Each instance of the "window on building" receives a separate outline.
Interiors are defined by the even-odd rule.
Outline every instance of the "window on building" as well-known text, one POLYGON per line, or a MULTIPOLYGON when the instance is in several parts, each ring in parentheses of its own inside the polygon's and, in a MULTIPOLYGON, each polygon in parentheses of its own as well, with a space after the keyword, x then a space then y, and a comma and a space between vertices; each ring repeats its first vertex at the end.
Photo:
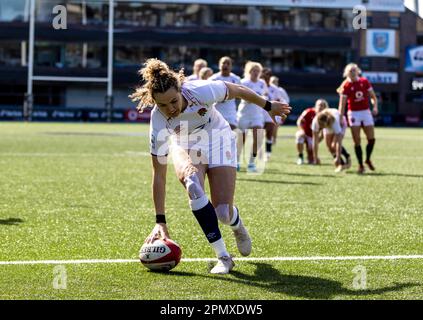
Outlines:
POLYGON ((7 66, 20 66, 21 64, 21 43, 17 41, 13 41, 15 42, 0 42, 0 65, 7 66))
POLYGON ((215 6, 213 9, 213 26, 227 27, 231 26, 232 27, 244 27, 248 26, 248 11, 246 6, 242 7, 215 6))
POLYGON ((65 68, 86 68, 90 69, 105 68, 107 67, 107 50, 106 46, 97 44, 77 43, 71 43, 65 45, 65 68))
POLYGON ((183 5, 170 5, 170 4, 166 6, 166 9, 161 11, 161 17, 160 26, 163 27, 171 26, 172 27, 188 27, 199 26, 201 23, 201 14, 202 6, 197 4, 183 5))
POLYGON ((30 1, 24 0, 1 0, 0 3, 0 21, 4 22, 19 21, 24 21, 28 11, 28 2, 30 1))
POLYGON ((373 17, 371 16, 367 16, 367 27, 369 28, 373 27, 373 17))
POLYGON ((289 9, 285 9, 269 8, 264 7, 261 11, 262 15, 262 27, 265 29, 276 29, 274 30, 283 29, 291 29, 293 25, 293 16, 290 12, 289 9))
POLYGON ((64 63, 61 61, 61 45, 52 43, 40 42, 36 42, 34 50, 34 62, 35 66, 49 67, 53 67, 62 68, 64 63))
POLYGON ((81 43, 70 43, 72 44, 67 44, 65 50, 65 66, 68 68, 82 68, 82 58, 83 44, 81 43))
POLYGON ((389 70, 397 71, 399 68, 399 59, 395 58, 388 58, 387 61, 387 66, 389 70))
POLYGON ((107 66, 107 47, 103 45, 95 44, 84 44, 87 48, 83 50, 85 51, 86 49, 86 58, 83 54, 83 67, 91 69, 104 68, 108 67, 107 66))
POLYGON ((360 61, 359 64, 361 69, 364 70, 372 70, 372 66, 371 59, 366 57, 362 57, 361 59, 360 57, 360 61))
POLYGON ((289 49, 267 48, 265 49, 261 49, 261 56, 264 64, 270 66, 275 73, 290 72, 296 71, 314 73, 321 73, 342 72, 342 69, 346 61, 347 52, 314 51, 295 50, 289 49))
POLYGON ((161 12, 160 10, 154 7, 154 5, 146 4, 132 3, 118 2, 115 11, 115 24, 120 25, 126 25, 148 27, 156 27, 159 25, 159 21, 161 12))
POLYGON ((115 67, 139 66, 147 59, 155 56, 155 49, 150 47, 133 46, 127 45, 129 46, 119 46, 115 48, 115 67))
POLYGON ((200 48, 195 47, 177 46, 172 47, 168 47, 160 49, 160 58, 167 62, 173 69, 178 69, 184 66, 185 70, 185 74, 188 75, 192 70, 192 64, 195 59, 200 58, 208 59, 206 56, 202 55, 200 48))
POLYGON ((395 29, 399 29, 400 27, 400 16, 389 16, 389 27, 395 29))

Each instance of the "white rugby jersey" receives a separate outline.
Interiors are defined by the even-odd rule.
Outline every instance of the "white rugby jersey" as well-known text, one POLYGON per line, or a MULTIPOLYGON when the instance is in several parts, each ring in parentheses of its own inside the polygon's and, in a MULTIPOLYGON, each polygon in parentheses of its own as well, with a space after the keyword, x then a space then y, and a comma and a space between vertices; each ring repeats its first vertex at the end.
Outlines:
MULTIPOLYGON (((236 103, 235 99, 231 99, 233 100, 227 100, 223 102, 215 104, 216 109, 224 115, 230 113, 236 113, 236 103)), ((232 73, 231 72, 229 76, 224 76, 219 72, 210 77, 210 80, 219 80, 227 82, 236 84, 240 84, 241 82, 240 77, 232 73)))
POLYGON ((290 104, 288 103, 290 103, 290 99, 289 96, 284 88, 280 87, 277 88, 281 91, 282 98, 286 101, 286 103, 290 104))
POLYGON ((280 89, 280 88, 272 84, 271 83, 268 87, 269 96, 269 100, 273 101, 277 101, 281 102, 288 103, 284 98, 280 89))
MULTIPOLYGON (((259 95, 268 100, 268 89, 267 85, 264 80, 260 79, 256 82, 254 82, 249 79, 245 78, 241 80, 241 84, 249 88, 259 95)), ((253 117, 258 114, 261 114, 262 108, 252 103, 250 103, 242 99, 238 109, 238 116, 241 117, 247 116, 249 117, 253 117)))
MULTIPOLYGON (((181 90, 182 95, 188 102, 187 108, 175 118, 168 118, 161 112, 157 106, 153 108, 150 121, 150 151, 152 155, 161 156, 167 155, 169 151, 168 138, 183 135, 189 135, 196 131, 203 129, 210 133, 212 129, 230 129, 229 125, 222 116, 213 106, 215 103, 225 101, 228 95, 228 89, 223 81, 197 80, 183 83, 181 90)), ((173 142, 178 144, 179 139, 172 139, 173 142)), ((191 142, 195 145, 195 140, 191 142)))
MULTIPOLYGON (((331 109, 326 109, 334 116, 335 120, 331 128, 326 128, 328 132, 329 133, 342 134, 343 132, 342 124, 341 123, 340 114, 338 110, 334 108, 329 108, 331 109)), ((319 132, 320 130, 318 122, 317 116, 313 119, 312 123, 311 128, 313 132, 319 132)))

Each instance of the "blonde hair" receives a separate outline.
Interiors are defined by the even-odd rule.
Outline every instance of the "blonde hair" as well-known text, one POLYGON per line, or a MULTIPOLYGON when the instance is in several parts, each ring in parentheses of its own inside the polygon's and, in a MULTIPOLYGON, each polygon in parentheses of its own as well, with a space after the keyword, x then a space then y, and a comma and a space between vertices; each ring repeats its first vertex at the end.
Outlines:
POLYGON ((349 74, 350 69, 355 67, 357 69, 359 76, 362 72, 362 71, 356 63, 350 63, 344 68, 343 77, 346 78, 348 77, 348 72, 349 74))
POLYGON ((201 68, 209 66, 206 60, 199 58, 194 61, 193 70, 193 74, 195 74, 199 75, 201 68), (202 67, 199 69, 198 69, 201 65, 202 67))
POLYGON ((199 74, 199 78, 202 80, 206 80, 212 75, 213 75, 213 70, 211 68, 207 67, 204 67, 200 70, 199 74), (209 77, 205 77, 207 76, 207 73, 211 73, 211 74, 209 77))
POLYGON ((316 106, 318 102, 320 102, 324 105, 323 110, 325 110, 329 108, 329 102, 328 104, 327 100, 321 98, 317 100, 316 100, 315 104, 316 106))
POLYGON ((263 69, 262 65, 259 62, 249 61, 245 64, 244 71, 244 77, 248 79, 250 78, 250 73, 252 69, 257 67, 258 68, 259 68, 261 72, 263 69))
POLYGON ((172 88, 174 88, 180 92, 181 86, 185 79, 183 68, 177 73, 169 68, 167 64, 155 58, 146 60, 144 67, 137 72, 142 76, 142 78, 145 83, 140 87, 136 88, 135 92, 129 96, 133 102, 138 102, 137 109, 141 114, 147 106, 155 105, 154 94, 157 93, 163 93, 172 88))
POLYGON ((345 79, 340 86, 336 90, 338 94, 342 94, 343 89, 345 85, 348 81, 348 75, 350 71, 351 68, 356 68, 358 72, 358 75, 361 75, 362 71, 356 63, 350 63, 344 68, 343 77, 345 79))
POLYGON ((233 63, 232 57, 231 59, 229 56, 224 56, 220 58, 219 61, 219 67, 225 60, 229 60, 232 65, 233 63))
POLYGON ((320 129, 331 127, 335 121, 335 119, 333 115, 331 114, 330 110, 326 109, 325 109, 317 115, 317 119, 319 126, 320 129))
POLYGON ((196 59, 194 62, 194 65, 203 64, 207 67, 208 65, 207 61, 203 59, 199 58, 200 59, 196 59))
POLYGON ((276 76, 271 76, 270 80, 269 82, 274 85, 277 86, 279 85, 279 78, 276 76))

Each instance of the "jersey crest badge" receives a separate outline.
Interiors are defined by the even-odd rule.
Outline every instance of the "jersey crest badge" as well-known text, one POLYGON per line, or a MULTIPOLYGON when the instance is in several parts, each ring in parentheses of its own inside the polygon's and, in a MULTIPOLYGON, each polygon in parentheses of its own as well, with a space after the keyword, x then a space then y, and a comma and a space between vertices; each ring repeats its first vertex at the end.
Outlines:
POLYGON ((198 110, 198 114, 203 117, 207 112, 207 109, 206 108, 202 108, 198 110))

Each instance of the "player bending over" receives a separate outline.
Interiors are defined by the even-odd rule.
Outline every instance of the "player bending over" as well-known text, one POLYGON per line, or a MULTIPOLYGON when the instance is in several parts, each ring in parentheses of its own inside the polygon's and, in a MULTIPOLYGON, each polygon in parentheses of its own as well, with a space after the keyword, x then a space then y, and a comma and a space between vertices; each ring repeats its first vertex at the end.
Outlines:
POLYGON ((356 156, 359 164, 358 173, 362 175, 365 171, 363 164, 363 154, 361 146, 361 141, 360 132, 362 127, 368 141, 366 148, 366 164, 371 171, 375 170, 371 158, 375 142, 374 125, 374 121, 373 116, 378 115, 378 100, 371 84, 366 78, 360 77, 361 71, 357 64, 352 63, 345 66, 344 75, 346 79, 337 90, 340 95, 339 111, 344 116, 346 104, 348 103, 348 118, 354 143, 356 156), (373 112, 370 111, 369 97, 373 105, 373 112))
MULTIPOLYGON (((313 149, 313 133, 311 128, 313 120, 317 114, 326 109, 330 107, 325 99, 318 99, 315 103, 314 108, 308 108, 304 110, 297 120, 297 126, 299 130, 296 133, 296 144, 298 153, 298 157, 297 164, 300 165, 304 164, 304 145, 306 145, 308 164, 314 164, 313 149)), ((321 135, 318 141, 321 142, 321 135)))
POLYGON ((130 97, 135 101, 139 101, 138 108, 141 113, 148 105, 154 105, 151 115, 150 128, 150 149, 152 156, 153 178, 152 188, 156 217, 156 225, 145 241, 150 243, 159 238, 170 238, 165 217, 165 197, 167 162, 167 155, 171 152, 177 177, 187 192, 191 209, 219 261, 210 272, 216 274, 228 274, 235 264, 227 250, 218 225, 218 221, 232 228, 240 253, 245 256, 251 253, 251 239, 240 218, 239 211, 233 204, 236 175, 236 148, 235 137, 228 124, 214 107, 215 103, 236 98, 240 98, 266 109, 272 116, 289 114, 291 108, 287 105, 277 102, 269 102, 244 86, 220 81, 210 81, 198 80, 186 82, 182 70, 175 74, 164 62, 156 59, 148 59, 140 71, 145 84, 136 90, 130 97), (205 193, 204 183, 207 174, 211 195, 211 202, 205 193), (217 138, 212 137, 217 134, 217 138))
POLYGON ((348 169, 351 165, 350 155, 342 145, 343 140, 347 126, 346 118, 341 115, 337 109, 325 109, 316 116, 312 121, 313 143, 313 157, 316 164, 320 164, 320 160, 318 156, 319 142, 321 130, 323 130, 329 152, 334 156, 335 172, 340 172, 345 169, 348 169), (345 156, 347 164, 343 165, 341 155, 345 156))

